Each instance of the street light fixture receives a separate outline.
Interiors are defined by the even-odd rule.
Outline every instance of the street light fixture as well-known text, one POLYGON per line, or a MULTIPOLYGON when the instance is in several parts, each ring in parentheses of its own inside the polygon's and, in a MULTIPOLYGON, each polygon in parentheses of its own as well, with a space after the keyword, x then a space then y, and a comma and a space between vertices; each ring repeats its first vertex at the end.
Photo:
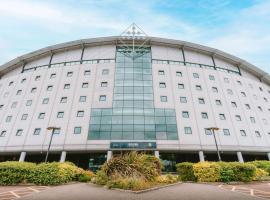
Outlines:
POLYGON ((49 144, 45 159, 45 164, 47 162, 50 149, 52 141, 52 140, 54 133, 55 130, 59 130, 61 128, 57 127, 52 127, 54 126, 50 127, 47 127, 47 130, 52 130, 51 133, 50 141, 49 144))
POLYGON ((220 129, 217 127, 210 127, 205 129, 212 131, 213 134, 216 147, 218 158, 219 161, 223 161, 221 159, 220 153, 218 148, 217 139, 216 141, 215 131, 218 131, 220 129))

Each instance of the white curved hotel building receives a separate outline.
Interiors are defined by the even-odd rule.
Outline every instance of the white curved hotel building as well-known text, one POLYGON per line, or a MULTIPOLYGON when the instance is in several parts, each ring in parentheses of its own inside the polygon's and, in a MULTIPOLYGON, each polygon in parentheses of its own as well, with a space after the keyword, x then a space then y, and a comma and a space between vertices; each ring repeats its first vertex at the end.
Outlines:
POLYGON ((215 139, 223 160, 234 160, 245 161, 257 159, 270 159, 270 75, 242 59, 216 49, 192 43, 176 40, 151 37, 125 37, 119 36, 79 40, 47 47, 16 58, 0 67, 0 160, 43 161, 51 139, 49 160, 70 160, 83 167, 94 168, 115 154, 132 149, 149 152, 161 157, 169 165, 183 161, 217 160, 215 139), (218 127, 214 133, 208 127, 218 127), (46 128, 55 127, 52 132, 46 128))

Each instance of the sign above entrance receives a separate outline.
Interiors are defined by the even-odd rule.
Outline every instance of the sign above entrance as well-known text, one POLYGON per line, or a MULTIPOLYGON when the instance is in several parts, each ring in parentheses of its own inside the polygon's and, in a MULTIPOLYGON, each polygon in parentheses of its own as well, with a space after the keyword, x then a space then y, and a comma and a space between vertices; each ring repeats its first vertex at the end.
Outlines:
POLYGON ((156 142, 111 142, 110 144, 110 148, 113 149, 156 149, 157 147, 156 142))

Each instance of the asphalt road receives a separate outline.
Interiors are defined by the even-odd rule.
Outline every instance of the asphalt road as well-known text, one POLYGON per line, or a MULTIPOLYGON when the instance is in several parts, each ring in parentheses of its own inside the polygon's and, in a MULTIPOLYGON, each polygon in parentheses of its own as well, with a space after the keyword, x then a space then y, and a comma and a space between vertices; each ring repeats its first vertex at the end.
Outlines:
POLYGON ((20 198, 22 200, 58 200, 62 199, 67 200, 103 200, 107 199, 112 200, 173 200, 193 200, 197 199, 202 200, 231 200, 235 199, 240 200, 257 200, 260 198, 253 197, 246 194, 239 193, 226 190, 220 188, 216 185, 212 185, 191 183, 185 183, 172 186, 148 192, 137 194, 132 193, 113 190, 108 190, 108 189, 90 184, 82 183, 66 185, 51 188, 44 191, 20 198))

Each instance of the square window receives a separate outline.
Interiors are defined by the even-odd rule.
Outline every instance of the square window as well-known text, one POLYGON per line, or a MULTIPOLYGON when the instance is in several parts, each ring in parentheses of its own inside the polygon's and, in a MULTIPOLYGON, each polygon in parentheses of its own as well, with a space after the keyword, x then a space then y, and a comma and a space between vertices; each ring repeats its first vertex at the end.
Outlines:
POLYGON ((40 76, 36 76, 35 79, 35 81, 39 81, 40 80, 40 76))
POLYGON ((197 85, 195 87, 197 91, 198 89, 198 91, 202 90, 202 89, 201 85, 197 85))
POLYGON ((32 88, 31 91, 31 93, 35 93, 37 89, 38 88, 32 88))
POLYGON ((21 95, 22 91, 23 90, 18 90, 16 94, 17 95, 21 95))
POLYGON ((107 87, 108 83, 109 82, 101 82, 101 87, 107 87))
POLYGON ((246 136, 246 134, 245 130, 240 130, 241 137, 242 136, 246 136))
POLYGON ((11 106, 11 108, 16 108, 17 104, 17 102, 13 102, 11 106))
POLYGON ((187 134, 192 134, 192 130, 191 127, 184 127, 184 133, 187 134))
POLYGON ((84 115, 84 111, 77 111, 77 117, 83 117, 84 115))
POLYGON ((49 98, 45 98, 42 100, 42 104, 48 104, 49 100, 49 98))
POLYGON ((241 116, 239 115, 235 115, 235 117, 237 121, 241 121, 241 116))
POLYGON ((193 77, 195 78, 199 78, 199 74, 197 73, 193 73, 193 77))
POLYGON ((67 97, 62 97, 60 101, 60 103, 67 103, 67 97))
POLYGON ((261 135, 259 131, 255 131, 256 138, 257 137, 259 137, 260 139, 261 135))
POLYGON ((205 128, 205 134, 208 135, 212 135, 212 130, 207 128, 205 128))
POLYGON ((21 136, 23 132, 23 130, 22 129, 18 129, 16 132, 16 136, 21 136))
POLYGON ((26 80, 26 78, 23 78, 21 81, 21 83, 24 83, 26 80))
POLYGON ((60 111, 62 112, 58 112, 57 114, 57 118, 63 118, 64 116, 64 112, 60 111))
POLYGON ((184 89, 184 84, 179 84, 178 82, 178 89, 184 89))
POLYGON ((242 97, 246 97, 246 93, 245 92, 241 92, 242 97))
POLYGON ((108 75, 109 73, 109 69, 103 69, 102 71, 102 75, 108 75))
POLYGON ((225 77, 224 80, 225 83, 229 83, 229 79, 225 77))
POLYGON ((227 89, 227 93, 230 95, 233 95, 233 91, 231 89, 227 89))
POLYGON ((199 100, 198 98, 199 104, 205 104, 205 102, 203 98, 199 98, 199 100))
POLYGON ((215 80, 215 77, 213 75, 209 75, 209 80, 215 80))
POLYGON ((90 76, 91 75, 91 71, 89 70, 85 70, 84 72, 84 76, 90 76))
POLYGON ((256 123, 256 122, 254 117, 250 117, 251 124, 252 123, 256 123))
POLYGON ((236 102, 231 102, 232 107, 235 107, 236 109, 237 105, 236 102))
POLYGON ((3 103, 1 106, 0 104, 0 109, 1 111, 4 106, 3 103))
POLYGON ((176 76, 182 77, 182 72, 178 71, 176 72, 176 76))
POLYGON ((206 112, 202 112, 201 115, 202 118, 204 119, 208 119, 208 114, 206 112))
POLYGON ((218 93, 218 91, 217 87, 212 87, 212 91, 215 93, 218 93))
POLYGON ((33 134, 34 135, 39 135, 41 131, 41 128, 35 128, 33 134))
POLYGON ((216 100, 216 105, 222 105, 222 104, 221 100, 216 100))
POLYGON ((64 89, 70 89, 70 84, 65 84, 64 87, 64 89))
POLYGON ((74 134, 81 134, 81 127, 74 127, 74 134))
POLYGON ((67 77, 72 77, 73 73, 74 72, 67 72, 67 77))
POLYGON ((80 96, 79 101, 80 102, 86 102, 86 96, 80 96))
POLYGON ((261 107, 262 106, 258 106, 258 110, 262 112, 263 111, 261 107))
POLYGON ((166 88, 166 83, 162 82, 160 82, 159 85, 160 88, 166 88))
POLYGON ((38 119, 44 119, 45 117, 45 113, 39 113, 38 119))
POLYGON ((100 95, 99 97, 99 101, 106 101, 106 95, 100 95))
POLYGON ((165 75, 165 74, 164 70, 159 70, 158 73, 158 75, 165 75))
POLYGON ((48 86, 47 87, 47 91, 52 91, 53 87, 52 85, 48 86))
POLYGON ((27 120, 28 114, 23 114, 21 118, 21 120, 27 120))
POLYGON ((182 117, 185 118, 189 118, 189 112, 187 111, 182 111, 182 117))
POLYGON ((167 102, 167 96, 160 96, 160 101, 163 102, 167 102))
POLYGON ((56 74, 54 73, 50 75, 50 79, 52 79, 56 77, 56 74))
POLYGON ((180 97, 180 102, 183 103, 187 103, 187 98, 185 97, 180 97))
POLYGON ((52 134, 55 135, 59 135, 61 130, 60 128, 56 128, 58 129, 53 129, 53 130, 52 134))
POLYGON ((1 137, 5 137, 7 131, 3 130, 5 131, 1 131, 0 136, 1 137))
POLYGON ((241 85, 242 85, 241 81, 237 81, 238 84, 241 85))
POLYGON ((250 110, 251 108, 249 104, 245 104, 246 109, 250 110))
POLYGON ((219 114, 220 121, 221 120, 226 120, 225 114, 219 114))
POLYGON ((229 129, 223 129, 223 133, 225 136, 229 136, 230 134, 230 133, 229 129))
POLYGON ((31 106, 32 104, 32 100, 27 100, 26 102, 26 106, 31 106))
POLYGON ((82 83, 82 88, 88 88, 88 83, 82 83))
POLYGON ((11 122, 12 116, 7 116, 6 118, 6 122, 11 122))
POLYGON ((11 81, 10 83, 9 81, 9 86, 13 85, 13 81, 11 81))

